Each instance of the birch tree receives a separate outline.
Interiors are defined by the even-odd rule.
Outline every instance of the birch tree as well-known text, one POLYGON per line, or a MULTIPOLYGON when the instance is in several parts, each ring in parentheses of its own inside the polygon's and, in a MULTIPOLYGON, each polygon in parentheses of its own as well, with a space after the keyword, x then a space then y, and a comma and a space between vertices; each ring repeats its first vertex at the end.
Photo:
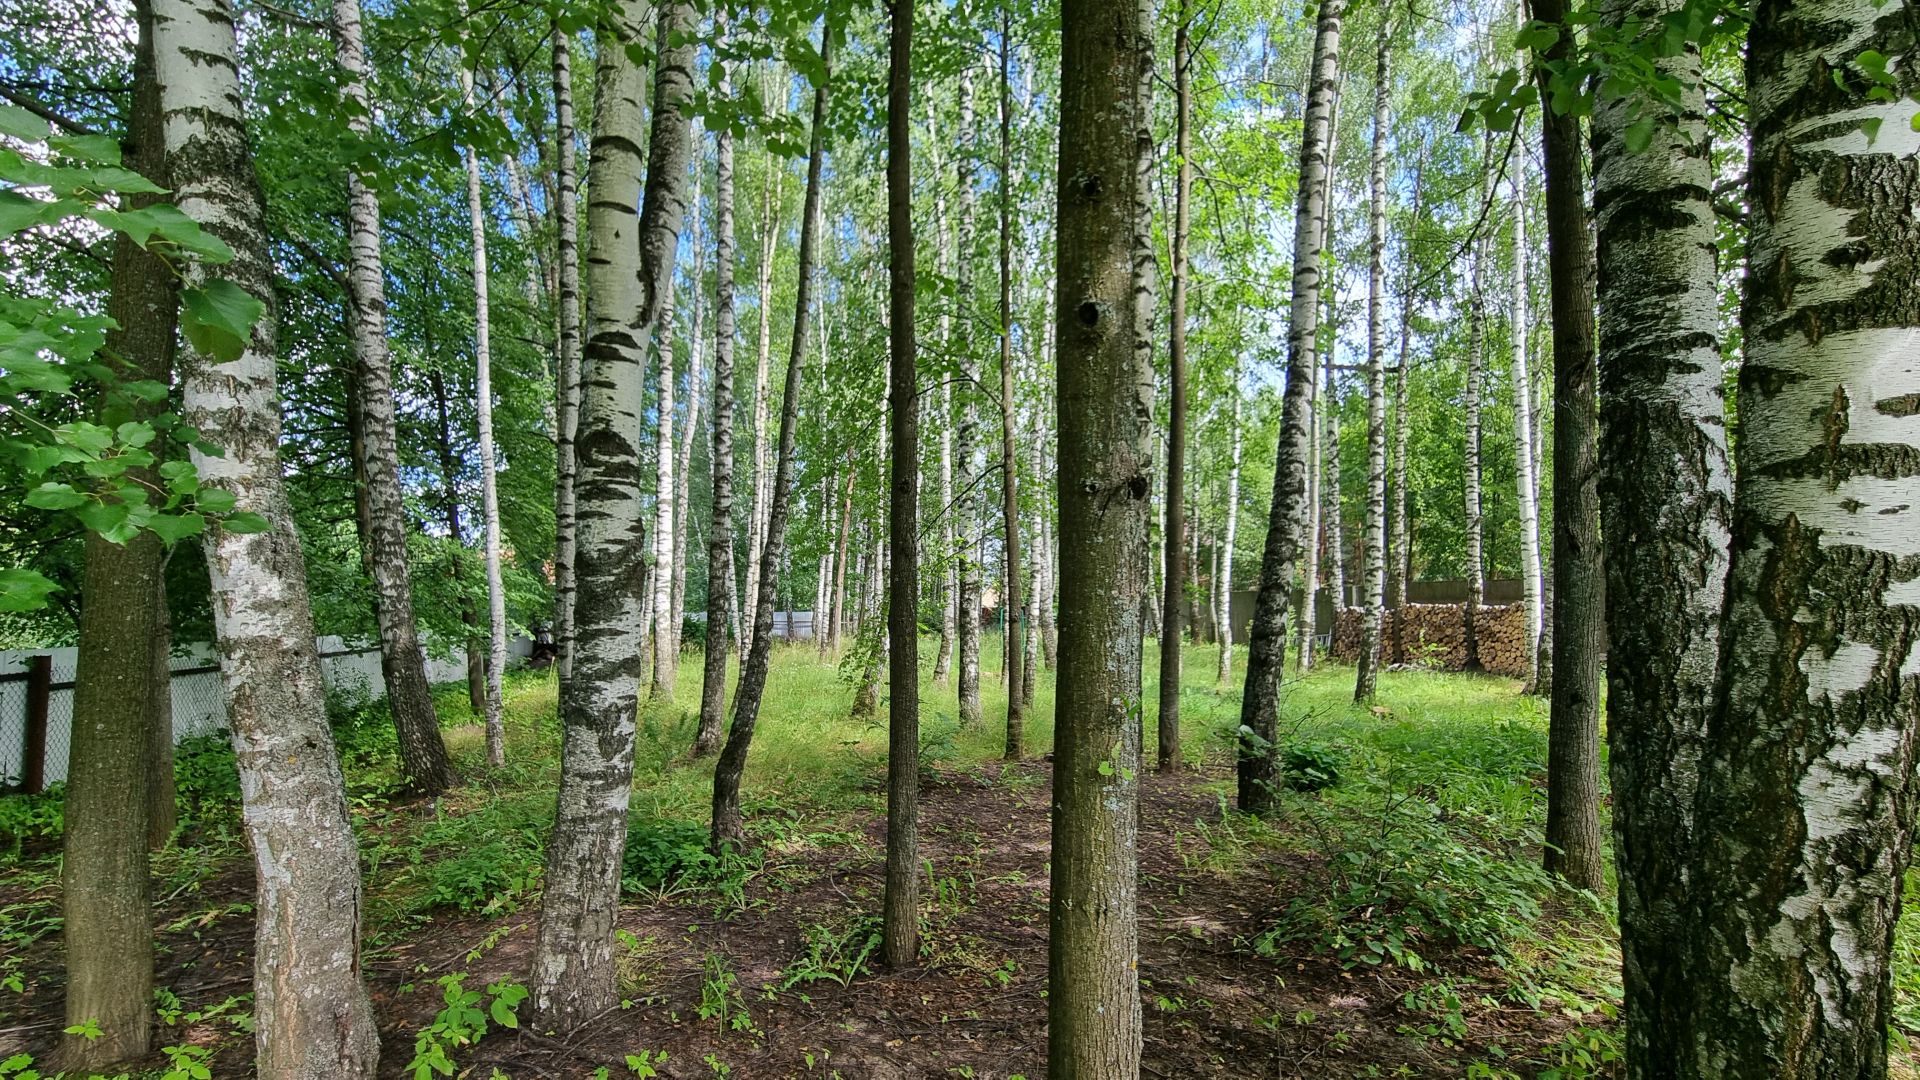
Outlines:
POLYGON ((1243 447, 1241 377, 1237 355, 1231 367, 1229 391, 1229 465, 1225 501, 1225 520, 1216 584, 1216 625, 1219 641, 1219 654, 1216 678, 1218 684, 1224 686, 1230 680, 1232 661, 1232 615, 1231 608, 1233 561, 1236 549, 1241 470, 1243 447))
POLYGON ((1527 333, 1528 326, 1526 212, 1526 155, 1520 153, 1513 161, 1513 250, 1510 287, 1511 349, 1515 420, 1517 505, 1519 518, 1523 601, 1527 623, 1528 670, 1526 683, 1529 689, 1537 685, 1541 635, 1544 615, 1541 587, 1541 556, 1539 542, 1539 493, 1533 448, 1533 407, 1527 333))
POLYGON ((530 980, 530 1004, 548 1027, 567 1030, 612 1007, 616 999, 613 928, 632 779, 636 704, 640 677, 641 599, 635 590, 645 540, 639 485, 640 407, 648 345, 663 314, 685 213, 690 131, 682 107, 692 95, 694 7, 686 0, 673 0, 660 8, 644 195, 640 151, 631 134, 640 128, 645 80, 633 55, 642 39, 645 0, 623 0, 598 29, 596 106, 589 164, 588 338, 583 361, 578 467, 579 529, 576 676, 561 689, 562 774, 530 980))
MULTIPOLYGON (((1920 710, 1920 538, 1912 520, 1920 495, 1920 382, 1912 357, 1920 318, 1912 287, 1920 261, 1910 195, 1920 183, 1920 140, 1908 124, 1915 85, 1908 23, 1865 0, 1809 8, 1768 0, 1755 8, 1748 40, 1750 248, 1742 320, 1745 359, 1739 381, 1740 438, 1719 704, 1706 727, 1695 805, 1693 961, 1672 968, 1691 977, 1691 1011, 1667 1018, 1685 1025, 1690 1076, 1807 1078, 1886 1075, 1894 927, 1913 840, 1914 717, 1920 710), (1836 94, 1835 75, 1845 68, 1853 90, 1836 94)), ((1715 434, 1704 416, 1689 442, 1715 434)))
MULTIPOLYGON (((348 251, 348 317, 355 361, 355 387, 361 431, 359 467, 367 510, 367 564, 372 574, 384 689, 396 730, 403 775, 422 795, 439 795, 453 782, 451 766, 441 734, 425 669, 425 654, 414 619, 412 586, 407 562, 406 515, 402 496, 392 363, 387 338, 385 289, 379 201, 366 168, 356 163, 347 169, 348 251)), ((334 0, 332 25, 348 131, 363 139, 372 137, 372 116, 359 0, 334 0)))
POLYGON ((1483 283, 1487 249, 1483 236, 1475 238, 1469 272, 1469 320, 1464 399, 1463 497, 1465 513, 1465 541, 1464 669, 1473 671, 1481 669, 1478 645, 1478 620, 1483 601, 1485 572, 1482 461, 1483 409, 1482 405, 1486 344, 1486 318, 1483 283))
MULTIPOLYGON (((769 147, 761 196, 760 233, 760 254, 757 285, 758 323, 757 363, 754 388, 753 445, 754 496, 749 518, 745 590, 742 597, 758 598, 762 556, 765 546, 770 489, 768 472, 770 400, 772 277, 779 239, 778 217, 782 205, 781 188, 787 170, 778 155, 769 147)), ((784 113, 785 91, 771 92, 773 87, 785 87, 785 71, 777 67, 768 70, 767 92, 762 97, 775 103, 775 114, 784 113)), ((742 605, 743 627, 739 644, 743 665, 755 633, 756 606, 742 605)))
POLYGON ((960 373, 952 385, 955 469, 957 489, 949 513, 954 521, 957 588, 957 685, 959 721, 968 728, 981 723, 980 680, 980 627, 983 583, 978 489, 984 469, 978 444, 977 424, 979 363, 970 339, 970 316, 976 308, 972 291, 975 210, 974 149, 974 75, 970 66, 961 73, 959 129, 955 160, 959 208, 956 286, 963 319, 959 344, 960 373))
POLYGON ((571 34, 555 23, 549 28, 552 39, 552 75, 556 127, 555 186, 557 317, 556 514, 554 573, 556 661, 561 682, 571 678, 574 647, 576 437, 580 396, 581 333, 580 288, 577 247, 578 209, 576 138, 572 93, 571 34))
MULTIPOLYGON (((202 483, 231 492, 236 503, 265 517, 267 531, 255 533, 215 527, 204 534, 215 631, 243 801, 243 817, 256 872, 254 987, 257 1068, 261 1075, 300 1080, 374 1077, 380 1045, 360 966, 361 869, 326 711, 302 552, 281 479, 273 279, 262 200, 247 140, 233 10, 222 0, 156 0, 153 8, 155 67, 175 205, 236 254, 220 273, 234 284, 223 293, 237 310, 263 312, 242 340, 212 356, 195 348, 182 355, 182 416, 223 454, 192 453, 202 483)), ((196 263, 185 270, 185 287, 209 289, 209 269, 196 263)))
POLYGON ((1057 224, 1059 498, 1061 510, 1062 603, 1052 819, 1048 1021, 1050 1076, 1124 1078, 1139 1074, 1142 1036, 1138 964, 1136 856, 1143 612, 1152 443, 1152 266, 1149 201, 1152 155, 1153 17, 1149 3, 1102 4, 1065 0, 1062 9, 1061 138, 1057 224))
MULTIPOLYGON (((716 183, 714 204, 715 268, 712 450, 711 457, 712 503, 708 550, 707 642, 704 654, 701 708, 693 754, 697 759, 717 752, 723 731, 729 651, 724 634, 734 616, 733 535, 733 443, 735 303, 734 288, 734 145, 730 127, 721 124, 715 134, 716 183)), ((725 6, 715 11, 715 34, 724 52, 731 39, 725 6)), ((724 98, 732 93, 733 68, 723 58, 714 59, 721 66, 717 92, 724 98)))
POLYGON ((1004 549, 1003 644, 1006 650, 1003 671, 1007 674, 1008 705, 1004 759, 1017 762, 1023 755, 1026 695, 1023 647, 1020 638, 1022 574, 1018 495, 1019 456, 1016 439, 1016 404, 1014 393, 1012 270, 1012 160, 1011 27, 1009 9, 1003 7, 999 48, 1000 71, 999 122, 1000 145, 999 174, 999 322, 1003 545, 1004 549))
POLYGON ((1390 46, 1393 22, 1391 5, 1381 8, 1375 68, 1373 132, 1370 165, 1367 396, 1368 487, 1363 526, 1363 628, 1357 665, 1354 701, 1370 702, 1376 692, 1381 653, 1385 598, 1386 410, 1385 314, 1387 166, 1387 126, 1391 116, 1390 46))
MULTIPOLYGON (((1602 498, 1608 508, 1605 561, 1609 595, 1633 601, 1609 604, 1608 726, 1622 943, 1628 1076, 1667 1076, 1690 1055, 1675 1018, 1687 1014, 1687 955, 1694 941, 1685 921, 1696 882, 1690 871, 1701 760, 1718 695, 1733 494, 1723 395, 1711 168, 1699 47, 1690 44, 1659 60, 1659 73, 1682 86, 1683 111, 1654 125, 1647 147, 1630 151, 1627 131, 1651 105, 1644 94, 1602 94, 1593 116, 1593 141, 1599 271, 1602 498)), ((1604 25, 1624 34, 1675 9, 1674 0, 1611 0, 1598 9, 1604 25)), ((1524 325, 1523 277, 1516 271, 1516 325, 1524 325)), ((1516 389, 1523 385, 1524 345, 1516 345, 1516 389)))
POLYGON ((1266 813, 1273 807, 1279 778, 1277 749, 1279 680, 1284 662, 1288 593, 1306 536, 1306 469, 1310 389, 1315 376, 1321 267, 1332 100, 1339 70, 1339 49, 1344 0, 1321 0, 1308 76, 1308 100, 1300 156, 1300 182, 1295 219, 1292 298, 1290 312, 1287 377, 1272 496, 1248 652, 1248 663, 1242 699, 1237 786, 1238 806, 1247 813, 1266 813))
MULTIPOLYGON (((491 381, 491 354, 486 219, 478 148, 470 143, 464 150, 467 185, 467 205, 472 237, 472 277, 475 306, 475 403, 481 466, 485 563, 489 602, 489 661, 487 669, 486 723, 486 750, 489 766, 505 764, 503 682, 507 653, 507 634, 504 583, 502 576, 502 546, 491 381)), ((464 105, 471 111, 475 103, 473 71, 462 62, 458 66, 464 105)))
POLYGON ((670 642, 669 688, 676 682, 683 635, 688 543, 691 529, 690 486, 694 445, 700 433, 704 382, 704 289, 705 253, 702 234, 701 205, 703 163, 700 148, 705 140, 697 131, 692 138, 693 171, 689 203, 691 248, 695 257, 689 281, 692 286, 688 376, 688 403, 675 465, 675 524, 668 626, 670 642))

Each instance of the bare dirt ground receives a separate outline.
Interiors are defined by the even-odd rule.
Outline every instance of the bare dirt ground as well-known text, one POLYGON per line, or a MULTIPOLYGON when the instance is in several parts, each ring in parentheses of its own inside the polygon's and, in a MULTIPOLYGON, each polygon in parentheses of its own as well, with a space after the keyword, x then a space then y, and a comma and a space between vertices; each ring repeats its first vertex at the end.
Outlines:
MULTIPOLYGON (((937 773, 924 792, 922 854, 930 868, 925 955, 911 970, 847 975, 869 939, 882 888, 882 820, 868 812, 771 831, 762 868, 731 903, 705 891, 631 899, 621 913, 623 1007, 570 1034, 499 1030, 457 1054, 461 1076, 560 1077, 627 1076, 626 1055, 666 1051, 662 1077, 1037 1078, 1046 1075, 1046 985, 1050 766, 1035 762, 937 773)), ((1431 1018, 1404 1007, 1402 996, 1422 979, 1388 965, 1347 970, 1329 956, 1303 950, 1260 956, 1251 945, 1302 882, 1323 871, 1309 857, 1273 856, 1225 871, 1210 866, 1209 828, 1222 821, 1220 802, 1193 773, 1146 776, 1141 800, 1140 941, 1147 1077, 1458 1076, 1487 1039, 1539 1046, 1558 1040, 1570 1022, 1523 1008, 1496 1011, 1461 1043, 1421 1035, 1431 1018)), ((494 918, 443 916, 369 959, 367 971, 383 1033, 383 1076, 406 1077, 416 1035, 441 1005, 440 974, 465 970, 471 988, 525 973, 536 912, 531 906, 494 918)), ((159 984, 197 1005, 248 991, 252 932, 250 867, 240 860, 190 896, 158 905, 159 984)), ((51 1051, 62 1008, 54 979, 40 979, 15 1001, 0 1040, 40 1055, 51 1051)), ((218 1017, 188 1031, 193 1039, 220 1039, 215 1077, 250 1076, 251 1042, 218 1017)), ((1495 975, 1470 953, 1428 949, 1457 973, 1495 975)), ((47 942, 27 958, 31 975, 58 974, 58 945, 47 942)))

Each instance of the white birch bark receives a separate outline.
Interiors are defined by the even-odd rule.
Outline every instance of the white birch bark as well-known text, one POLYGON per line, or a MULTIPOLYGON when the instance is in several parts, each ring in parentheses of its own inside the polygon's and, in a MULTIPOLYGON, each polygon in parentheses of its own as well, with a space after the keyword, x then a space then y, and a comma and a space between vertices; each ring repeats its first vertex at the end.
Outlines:
POLYGON ((590 154, 587 279, 589 339, 585 350, 579 437, 579 525, 576 677, 564 685, 559 708, 564 731, 560 790, 530 979, 530 1004, 545 1026, 565 1031, 616 1004, 613 932, 632 783, 635 719, 640 677, 641 597, 645 543, 638 460, 642 437, 641 395, 649 346, 666 307, 683 219, 691 137, 682 106, 692 93, 694 9, 688 0, 675 0, 658 11, 659 62, 655 74, 643 196, 641 152, 632 134, 640 129, 646 81, 631 54, 644 39, 645 0, 623 0, 598 31, 595 122, 590 154))
POLYGON ((1217 681, 1224 686, 1230 680, 1232 660, 1232 632, 1231 609, 1233 561, 1236 550, 1241 467, 1243 455, 1242 409, 1239 365, 1236 358, 1231 377, 1229 430, 1230 452, 1225 504, 1225 520, 1216 581, 1217 606, 1215 620, 1219 646, 1217 681))
POLYGON ((1513 254, 1510 281, 1512 372, 1515 408, 1516 478, 1521 550, 1523 603, 1527 620, 1528 673, 1526 683, 1530 688, 1537 684, 1544 610, 1542 603, 1537 471, 1534 457, 1532 388, 1528 354, 1527 245, 1525 227, 1526 155, 1517 153, 1514 158, 1513 254))
MULTIPOLYGON (((441 736, 425 668, 425 655, 414 619, 406 539, 406 513, 402 497, 391 358, 386 337, 386 309, 378 197, 360 168, 348 169, 349 319, 356 364, 355 381, 361 421, 360 460, 367 505, 368 564, 374 584, 384 683, 407 779, 424 794, 437 795, 452 782, 451 767, 441 736)), ((348 130, 363 138, 372 133, 372 119, 359 0, 333 0, 333 18, 336 61, 341 71, 348 130)))
MULTIPOLYGON (((485 563, 489 599, 490 646, 486 711, 486 751, 489 765, 505 764, 503 679, 507 656, 507 634, 496 456, 492 413, 490 323, 485 211, 480 161, 477 150, 469 145, 464 151, 468 210, 472 241, 472 275, 475 303, 476 410, 482 481, 485 563)), ((459 70, 463 101, 470 110, 475 102, 473 72, 462 63, 459 70)))
MULTIPOLYGON (((253 1011, 258 1072, 280 1080, 356 1080, 375 1076, 380 1041, 361 974, 361 869, 326 711, 302 551, 281 479, 273 279, 263 205, 247 140, 233 8, 224 0, 158 0, 153 4, 155 61, 175 206, 234 250, 236 258, 217 271, 266 306, 241 354, 229 362, 183 349, 182 416, 223 452, 218 458, 194 449, 193 460, 203 484, 232 492, 239 507, 265 515, 271 527, 265 533, 243 534, 211 526, 204 538, 216 638, 256 881, 253 1011)), ((211 266, 188 263, 185 285, 201 288, 213 277, 211 266)))
MULTIPOLYGON (((694 157, 688 226, 694 260, 690 282, 692 287, 689 372, 688 377, 689 396, 675 471, 675 526, 669 626, 671 673, 676 681, 683 634, 688 542, 691 523, 690 482, 694 446, 700 431, 705 381, 704 365, 704 295, 705 258, 700 210, 703 166, 699 152, 694 157)), ((696 151, 703 141, 697 129, 692 141, 696 151)))
POLYGON ((650 696, 670 701, 673 694, 673 655, 675 636, 672 624, 672 585, 675 538, 675 466, 678 447, 675 438, 675 358, 671 331, 675 320, 675 284, 669 279, 663 291, 661 316, 656 338, 656 353, 658 388, 656 401, 653 559, 650 608, 653 643, 650 696))
POLYGON ((1390 10, 1381 12, 1375 71, 1373 131, 1370 170, 1367 389, 1368 413, 1367 438, 1368 486, 1363 525, 1363 626, 1354 697, 1356 702, 1369 702, 1375 695, 1380 664, 1385 597, 1386 429, 1385 281, 1386 277, 1387 127, 1391 117, 1391 50, 1392 19, 1390 10))
POLYGON ((1477 621, 1483 593, 1484 572, 1481 451, 1482 423, 1481 394, 1484 368, 1485 318, 1482 275, 1487 250, 1483 239, 1475 242, 1475 250, 1471 256, 1469 307, 1469 333, 1465 393, 1465 440, 1463 474, 1466 538, 1466 563, 1465 570, 1467 597, 1464 608, 1467 670, 1477 670, 1480 666, 1477 637, 1477 621))
POLYGON ((556 260, 558 339, 556 442, 555 639, 559 679, 570 680, 574 648, 576 431, 578 422, 581 337, 580 286, 577 247, 578 215, 578 182, 572 90, 571 35, 556 23, 552 27, 552 71, 556 116, 556 260))
MULTIPOLYGON (((753 432, 753 500, 749 519, 746 579, 742 605, 743 635, 739 641, 743 664, 756 628, 757 606, 751 602, 758 594, 771 490, 768 462, 770 442, 769 421, 771 401, 770 374, 772 276, 778 249, 781 188, 787 171, 781 158, 769 149, 762 191, 760 222, 760 252, 757 287, 758 323, 758 346, 754 393, 753 432)), ((775 114, 783 113, 786 96, 785 70, 777 67, 770 71, 764 99, 774 103, 775 114)))

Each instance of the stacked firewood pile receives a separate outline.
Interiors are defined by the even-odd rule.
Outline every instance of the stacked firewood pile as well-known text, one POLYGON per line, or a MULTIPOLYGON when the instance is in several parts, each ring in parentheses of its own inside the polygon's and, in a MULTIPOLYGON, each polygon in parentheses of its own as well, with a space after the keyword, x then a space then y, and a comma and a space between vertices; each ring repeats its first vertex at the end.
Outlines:
MULTIPOLYGON (((1467 667, 1464 604, 1412 604, 1386 612, 1383 632, 1389 666, 1412 666, 1459 672, 1467 667)), ((1524 604, 1479 607, 1475 622, 1480 667, 1487 672, 1515 677, 1525 677, 1528 670, 1528 641, 1524 604)), ((1351 663, 1359 658, 1364 612, 1358 608, 1346 608, 1337 615, 1331 651, 1334 659, 1351 663)))

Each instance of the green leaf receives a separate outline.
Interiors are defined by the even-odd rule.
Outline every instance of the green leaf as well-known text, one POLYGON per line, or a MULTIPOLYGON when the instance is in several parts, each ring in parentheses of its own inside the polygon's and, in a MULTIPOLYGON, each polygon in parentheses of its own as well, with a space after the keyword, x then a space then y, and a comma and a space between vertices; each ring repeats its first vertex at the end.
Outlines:
POLYGON ((268 531, 271 527, 269 521, 262 515, 249 511, 240 511, 227 516, 221 522, 222 528, 229 532, 238 533, 260 533, 268 531))
POLYGON ((1551 23, 1534 20, 1523 26, 1515 37, 1515 46, 1518 50, 1544 53, 1559 41, 1560 29, 1551 23))
POLYGON ((92 502, 76 509, 75 514, 87 528, 113 543, 123 543, 137 533, 139 527, 129 521, 129 506, 118 502, 92 502))
POLYGON ((201 287, 182 290, 181 328, 196 349, 223 363, 238 360, 250 343, 252 327, 265 312, 265 304, 230 281, 218 278, 201 287))
POLYGON ((163 383, 153 380, 136 380, 121 384, 118 389, 142 401, 153 402, 164 400, 168 392, 167 386, 163 383))
POLYGON ((120 215, 121 225, 142 246, 152 247, 151 238, 157 238, 166 245, 197 256, 208 262, 223 263, 233 259, 233 251, 225 242, 203 230, 198 223, 174 206, 162 203, 120 215), (137 227, 145 234, 134 232, 137 227))
POLYGON ((206 520, 201 514, 190 512, 185 514, 175 515, 157 514, 147 522, 146 527, 157 535, 165 544, 171 545, 182 539, 198 535, 204 531, 206 520))
POLYGON ((1655 128, 1656 120, 1651 117, 1644 117, 1629 124, 1623 134, 1624 143, 1629 151, 1636 154, 1646 151, 1650 145, 1655 128))
POLYGON ((118 166, 122 163, 122 152, 118 141, 107 135, 95 134, 53 136, 47 140, 48 146, 55 151, 72 158, 103 165, 118 166))
POLYGON ((493 1020, 502 1027, 511 1028, 518 1028, 518 1022, 514 1010, 503 1001, 496 998, 490 1005, 489 1012, 493 1020))
POLYGON ((125 446, 136 448, 145 446, 154 440, 155 432, 151 425, 144 422, 130 421, 117 426, 115 434, 118 441, 125 446))
POLYGON ((46 482, 29 492, 24 501, 30 506, 46 510, 60 510, 71 509, 87 502, 87 497, 66 483, 46 482))
POLYGON ((20 612, 36 610, 44 606, 48 595, 60 589, 57 584, 35 571, 16 568, 0 569, 0 612, 20 612))
POLYGON ((7 236, 59 218, 62 212, 61 202, 32 198, 11 190, 0 191, 0 236, 7 236))
POLYGON ((87 453, 97 455, 109 449, 113 441, 112 429, 82 421, 64 424, 55 429, 56 439, 87 453))
POLYGON ((227 489, 215 487, 204 487, 196 495, 196 505, 199 510, 213 514, 224 514, 233 510, 237 502, 235 495, 227 489))
POLYGON ((1870 148, 1877 139, 1880 130, 1883 123, 1884 117, 1867 117, 1860 120, 1860 128, 1865 135, 1870 148))
POLYGON ((48 139, 51 129, 47 121, 23 108, 10 105, 0 105, 0 134, 31 142, 39 142, 48 139))

